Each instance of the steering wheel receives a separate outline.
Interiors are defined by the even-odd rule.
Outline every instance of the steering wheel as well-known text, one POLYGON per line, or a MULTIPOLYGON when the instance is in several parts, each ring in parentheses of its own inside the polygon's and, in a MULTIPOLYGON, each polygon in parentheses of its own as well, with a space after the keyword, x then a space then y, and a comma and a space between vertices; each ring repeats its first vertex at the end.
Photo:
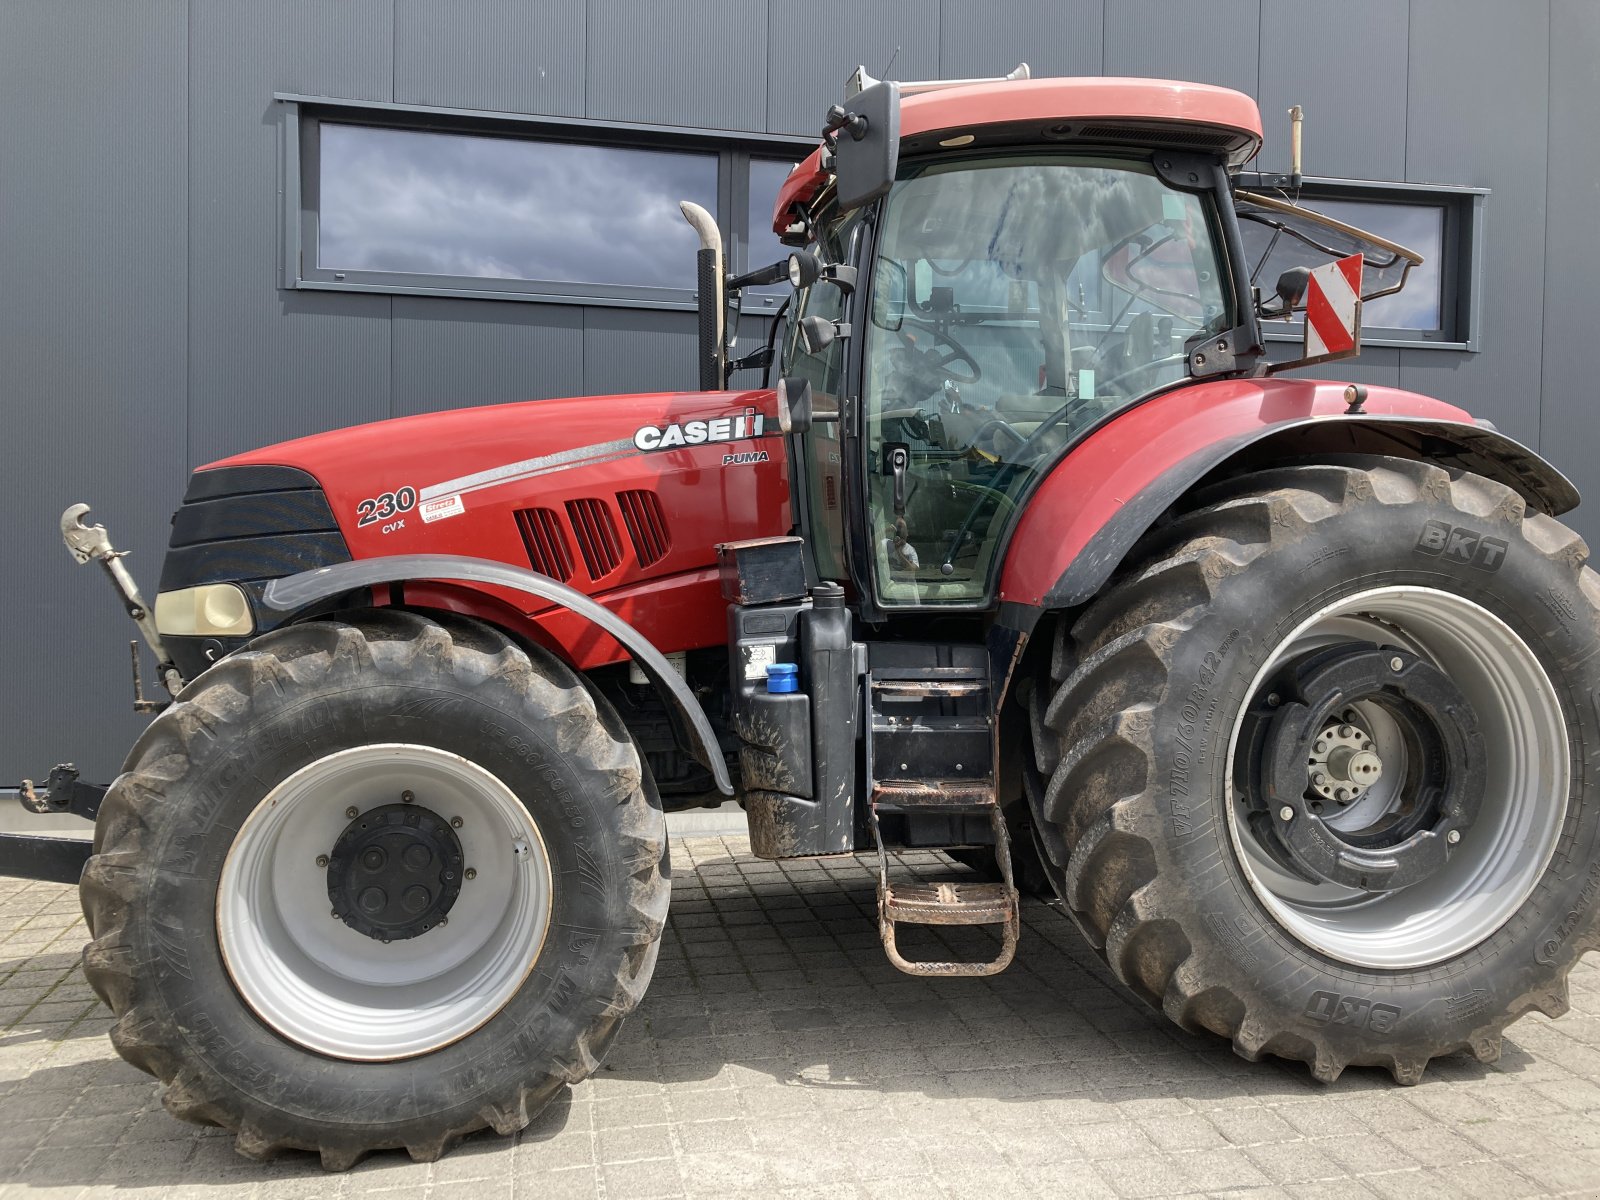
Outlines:
POLYGON ((946 377, 959 384, 973 384, 982 377, 982 369, 977 361, 950 333, 948 328, 935 325, 932 330, 936 345, 926 352, 938 371, 946 377), (966 373, 958 373, 950 370, 952 364, 960 363, 967 368, 966 373))
POLYGON ((1180 353, 1157 358, 1130 368, 1119 375, 1100 382, 1097 387, 1112 390, 1128 380, 1153 370, 1187 362, 1187 355, 1180 353))

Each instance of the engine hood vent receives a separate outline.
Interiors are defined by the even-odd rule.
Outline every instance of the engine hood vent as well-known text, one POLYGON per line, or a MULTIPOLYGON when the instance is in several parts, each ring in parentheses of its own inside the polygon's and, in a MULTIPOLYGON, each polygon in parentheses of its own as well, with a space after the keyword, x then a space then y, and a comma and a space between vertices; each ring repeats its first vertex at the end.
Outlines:
POLYGON ((645 490, 629 490, 615 494, 638 562, 643 567, 647 567, 664 558, 671 548, 671 536, 656 492, 645 490))
POLYGON ((573 571, 572 554, 558 514, 551 509, 535 508, 516 511, 515 516, 532 570, 563 582, 570 581, 573 571))

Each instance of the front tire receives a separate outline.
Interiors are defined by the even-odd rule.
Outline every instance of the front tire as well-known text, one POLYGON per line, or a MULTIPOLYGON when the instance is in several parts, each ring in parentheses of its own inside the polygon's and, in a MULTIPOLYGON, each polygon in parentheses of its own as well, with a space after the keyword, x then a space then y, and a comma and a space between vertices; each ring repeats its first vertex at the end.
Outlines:
POLYGON ((276 630, 204 673, 145 731, 104 801, 81 894, 93 941, 85 951, 85 975, 118 1017, 111 1039, 123 1058, 165 1082, 164 1103, 176 1116, 233 1129, 240 1152, 261 1159, 288 1147, 318 1151, 326 1168, 343 1170, 374 1149, 404 1147, 416 1160, 434 1160, 463 1135, 487 1126, 506 1134, 522 1128, 564 1086, 591 1074, 651 978, 668 901, 665 821, 631 740, 607 705, 561 662, 476 622, 390 610, 276 630))
POLYGON ((1431 1058, 1465 1049, 1487 1062, 1498 1057, 1503 1027, 1531 1009, 1555 1016, 1566 1010, 1566 974, 1584 951, 1600 946, 1595 901, 1600 895, 1600 717, 1600 587, 1581 539, 1498 483, 1405 460, 1359 459, 1262 473, 1215 489, 1146 540, 1132 569, 1060 633, 1049 683, 1034 687, 1032 712, 1038 770, 1028 779, 1047 867, 1071 913, 1123 982, 1182 1026, 1222 1034, 1246 1059, 1271 1054, 1308 1063, 1317 1079, 1332 1080, 1350 1063, 1385 1066, 1399 1083, 1417 1083, 1431 1058), (1294 741, 1301 716, 1317 727, 1294 741))

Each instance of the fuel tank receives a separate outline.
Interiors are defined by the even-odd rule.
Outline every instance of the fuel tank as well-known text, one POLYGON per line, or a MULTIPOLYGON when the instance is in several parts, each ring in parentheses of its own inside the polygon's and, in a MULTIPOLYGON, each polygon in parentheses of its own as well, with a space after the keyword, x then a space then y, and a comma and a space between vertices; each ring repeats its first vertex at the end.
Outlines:
MULTIPOLYGON (((667 651, 723 644, 727 631, 713 548, 719 542, 787 533, 792 525, 787 464, 773 391, 761 390, 604 396, 541 400, 412 416, 310 436, 223 459, 196 472, 189 496, 208 496, 220 490, 205 481, 249 477, 234 468, 293 468, 318 484, 351 559, 442 553, 492 559, 536 570, 597 598, 667 651)), ((406 586, 405 601, 492 616, 499 607, 532 617, 541 637, 559 645, 580 668, 622 659, 621 647, 583 623, 517 592, 422 583, 406 586)))

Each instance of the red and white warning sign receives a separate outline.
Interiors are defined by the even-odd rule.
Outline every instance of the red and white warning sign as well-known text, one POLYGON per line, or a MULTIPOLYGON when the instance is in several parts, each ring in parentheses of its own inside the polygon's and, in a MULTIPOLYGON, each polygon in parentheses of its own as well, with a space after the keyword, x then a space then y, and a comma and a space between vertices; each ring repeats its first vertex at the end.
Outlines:
POLYGON ((1305 347, 1306 361, 1314 362, 1351 356, 1359 352, 1363 255, 1357 253, 1313 269, 1309 276, 1306 298, 1305 347))

